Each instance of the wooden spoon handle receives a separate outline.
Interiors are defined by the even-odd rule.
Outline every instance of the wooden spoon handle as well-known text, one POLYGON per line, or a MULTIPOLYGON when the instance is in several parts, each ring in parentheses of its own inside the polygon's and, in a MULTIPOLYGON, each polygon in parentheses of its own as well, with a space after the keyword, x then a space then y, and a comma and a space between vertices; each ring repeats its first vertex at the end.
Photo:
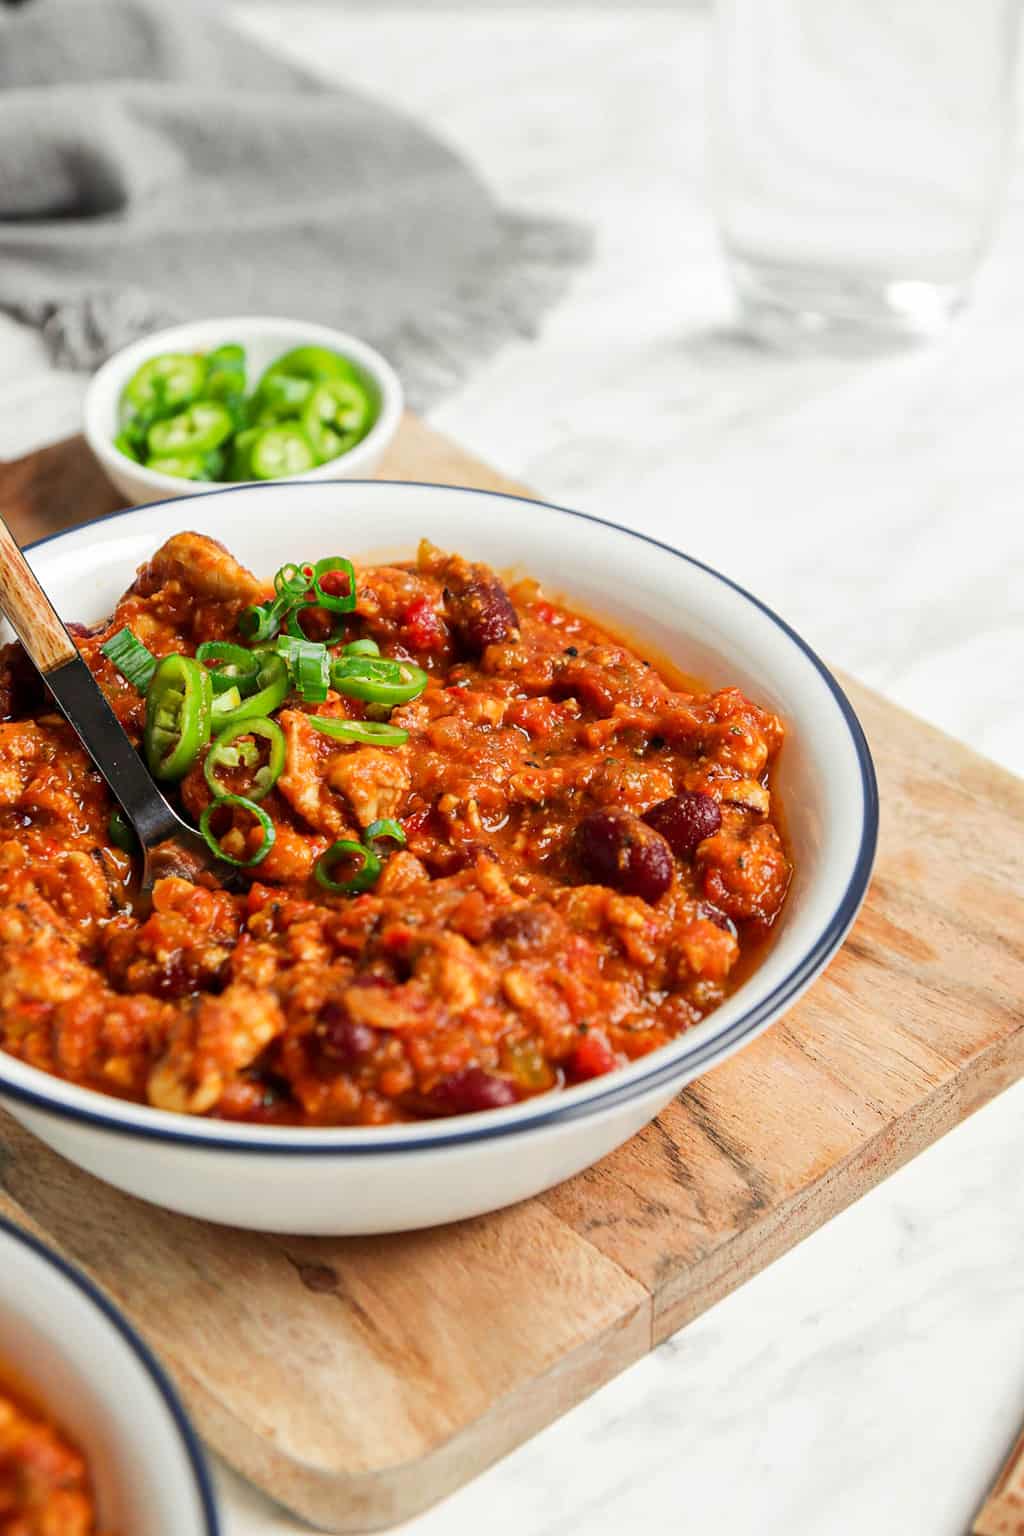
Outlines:
POLYGON ((0 609, 11 625, 37 669, 44 675, 75 657, 77 652, 72 640, 30 567, 4 519, 0 515, 0 609))

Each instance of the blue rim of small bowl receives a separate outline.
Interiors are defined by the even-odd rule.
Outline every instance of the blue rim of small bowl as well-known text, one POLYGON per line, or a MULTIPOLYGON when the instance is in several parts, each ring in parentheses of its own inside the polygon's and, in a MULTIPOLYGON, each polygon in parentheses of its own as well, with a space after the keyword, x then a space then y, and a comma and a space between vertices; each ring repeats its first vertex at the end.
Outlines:
POLYGON ((183 1445, 200 1502, 206 1536, 221 1536, 221 1527, 210 1475, 199 1439, 167 1374, 149 1347, 116 1307, 86 1275, 26 1230, 0 1215, 0 1234, 5 1234, 41 1258, 82 1293, 114 1327, 141 1363, 168 1410, 183 1445))
MULTIPOLYGON (((625 534, 707 573, 757 608, 803 653, 829 689, 848 730, 860 772, 864 812, 858 853, 843 896, 819 935, 801 959, 765 998, 681 1056, 674 1041, 653 1053, 651 1070, 618 1085, 612 1073, 605 1091, 577 1101, 571 1089, 538 1099, 536 1112, 508 1122, 488 1114, 455 1116, 452 1131, 434 1134, 389 1141, 386 1132, 365 1128, 366 1141, 330 1141, 333 1128, 287 1128, 286 1135, 316 1137, 315 1141, 207 1137, 185 1129, 121 1122, 106 1112, 56 1103, 43 1093, 8 1082, 3 1073, 4 1052, 0 1051, 0 1096, 12 1098, 42 1112, 115 1134, 188 1146, 218 1153, 241 1153, 261 1157, 382 1156, 434 1150, 531 1132, 602 1112, 661 1087, 685 1071, 689 1079, 741 1046, 802 993, 842 944, 866 894, 875 857, 879 825, 878 788, 872 757, 858 717, 835 677, 799 634, 756 596, 709 565, 652 536, 590 513, 508 493, 430 482, 342 479, 315 482, 286 480, 223 488, 188 497, 190 505, 206 498, 282 487, 375 486, 418 488, 490 497, 555 512, 625 534), (664 1052, 673 1052, 665 1061, 654 1060, 664 1052)), ((84 528, 169 505, 182 498, 174 498, 118 510, 37 541, 26 548, 34 551, 84 528)), ((347 1138, 361 1128, 338 1127, 347 1138)))

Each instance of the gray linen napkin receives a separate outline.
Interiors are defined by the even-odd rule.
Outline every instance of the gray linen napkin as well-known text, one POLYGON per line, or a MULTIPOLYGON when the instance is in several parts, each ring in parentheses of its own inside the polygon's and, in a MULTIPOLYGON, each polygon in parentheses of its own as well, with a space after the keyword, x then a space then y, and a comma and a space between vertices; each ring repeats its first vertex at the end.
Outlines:
POLYGON ((173 0, 36 0, 21 9, 0 9, 0 308, 42 329, 58 365, 89 368, 128 341, 180 319, 235 313, 278 314, 351 328, 381 348, 398 366, 413 404, 423 406, 460 381, 466 369, 516 334, 531 334, 589 249, 588 236, 575 224, 502 210, 473 170, 451 149, 409 119, 348 89, 333 89, 267 52, 208 12, 173 0))

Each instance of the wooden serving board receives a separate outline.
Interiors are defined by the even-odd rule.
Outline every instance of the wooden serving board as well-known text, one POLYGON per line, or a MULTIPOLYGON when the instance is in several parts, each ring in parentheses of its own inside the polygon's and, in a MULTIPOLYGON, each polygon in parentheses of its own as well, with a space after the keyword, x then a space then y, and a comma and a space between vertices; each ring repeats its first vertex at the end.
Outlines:
MULTIPOLYGON (((285 1505, 330 1530, 353 1532, 384 1527, 423 1509, 572 1406, 920 1151, 1024 1073, 1024 784, 858 685, 847 683, 874 750, 884 811, 877 871, 865 908, 843 951, 798 1007, 746 1049, 689 1087, 646 1131, 594 1168, 532 1202, 452 1227, 391 1238, 315 1240, 254 1235, 179 1218, 124 1196, 73 1169, 0 1114, 0 1210, 38 1231, 84 1267, 130 1316, 170 1367, 203 1434, 227 1459, 285 1505)), ((118 501, 76 439, 0 468, 0 506, 23 541, 111 509, 118 501)), ((507 481, 410 417, 382 474, 515 490, 507 481)))

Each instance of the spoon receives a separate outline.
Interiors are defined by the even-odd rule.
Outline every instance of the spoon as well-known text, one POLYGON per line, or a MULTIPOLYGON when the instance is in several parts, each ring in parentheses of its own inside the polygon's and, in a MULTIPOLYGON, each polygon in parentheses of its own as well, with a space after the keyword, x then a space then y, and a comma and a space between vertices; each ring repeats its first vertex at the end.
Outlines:
POLYGON ((140 892, 148 895, 157 877, 176 873, 192 879, 200 870, 214 870, 222 884, 234 885, 235 869, 217 858, 196 829, 188 825, 169 805, 133 746, 26 559, 5 521, 0 515, 0 608, 59 708, 79 738, 132 825, 141 846, 143 857, 140 892))

